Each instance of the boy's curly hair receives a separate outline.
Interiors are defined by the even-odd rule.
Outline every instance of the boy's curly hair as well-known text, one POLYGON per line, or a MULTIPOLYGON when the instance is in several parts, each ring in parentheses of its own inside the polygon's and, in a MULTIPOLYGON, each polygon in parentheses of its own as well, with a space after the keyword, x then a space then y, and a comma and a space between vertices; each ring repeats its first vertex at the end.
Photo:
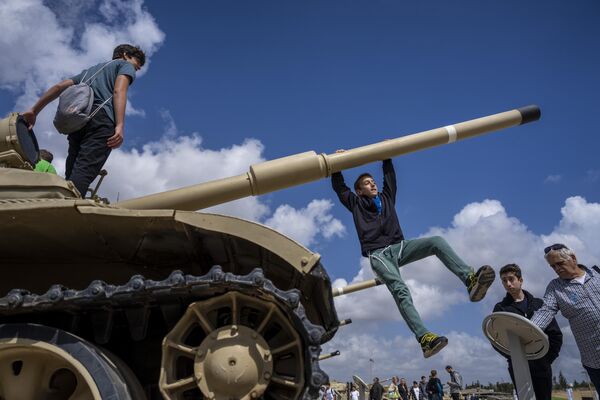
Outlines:
POLYGON ((145 63, 145 54, 138 46, 134 46, 129 44, 121 44, 114 48, 112 59, 117 59, 122 58, 126 54, 131 57, 134 57, 138 59, 142 67, 145 63))

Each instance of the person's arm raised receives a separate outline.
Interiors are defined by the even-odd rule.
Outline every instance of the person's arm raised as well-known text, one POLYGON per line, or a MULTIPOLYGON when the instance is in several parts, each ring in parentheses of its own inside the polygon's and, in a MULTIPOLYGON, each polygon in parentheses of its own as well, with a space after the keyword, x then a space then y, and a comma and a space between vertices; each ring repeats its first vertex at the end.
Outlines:
MULTIPOLYGON (((331 181, 333 190, 336 192, 341 203, 351 212, 356 201, 356 196, 345 183, 344 178, 341 172, 336 172, 331 175, 331 181)), ((341 149, 336 151, 336 153, 341 153, 346 150, 341 149)))

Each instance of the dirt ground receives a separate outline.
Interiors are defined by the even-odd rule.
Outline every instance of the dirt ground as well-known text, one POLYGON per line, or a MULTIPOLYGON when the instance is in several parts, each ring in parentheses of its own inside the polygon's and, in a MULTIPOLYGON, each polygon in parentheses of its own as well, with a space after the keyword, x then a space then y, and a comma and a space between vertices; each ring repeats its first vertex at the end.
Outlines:
MULTIPOLYGON (((582 400, 585 398, 590 398, 594 399, 594 392, 589 390, 575 389, 573 393, 573 396, 574 400, 582 400)), ((552 394, 553 399, 566 399, 568 398, 566 392, 567 391, 553 391, 552 394)))

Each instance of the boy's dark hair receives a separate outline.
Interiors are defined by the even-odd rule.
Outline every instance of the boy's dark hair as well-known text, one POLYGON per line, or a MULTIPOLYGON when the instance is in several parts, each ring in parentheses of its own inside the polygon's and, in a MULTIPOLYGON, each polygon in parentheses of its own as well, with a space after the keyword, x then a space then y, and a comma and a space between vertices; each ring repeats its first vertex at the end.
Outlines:
POLYGON ((354 187, 355 191, 359 189, 360 188, 360 184, 363 178, 368 177, 372 178, 373 180, 373 176, 369 173, 363 173, 355 180, 354 185, 354 187))
POLYGON ((145 63, 145 54, 138 46, 134 46, 129 44, 122 44, 117 46, 114 50, 112 59, 117 59, 122 58, 126 54, 131 57, 134 57, 138 59, 142 67, 145 63))
POLYGON ((512 263, 504 266, 500 269, 499 275, 501 276, 502 274, 509 273, 514 273, 514 275, 518 278, 522 278, 522 273, 520 267, 516 264, 512 263))
POLYGON ((44 149, 41 149, 39 152, 40 159, 42 159, 50 163, 53 161, 53 154, 50 152, 44 149))

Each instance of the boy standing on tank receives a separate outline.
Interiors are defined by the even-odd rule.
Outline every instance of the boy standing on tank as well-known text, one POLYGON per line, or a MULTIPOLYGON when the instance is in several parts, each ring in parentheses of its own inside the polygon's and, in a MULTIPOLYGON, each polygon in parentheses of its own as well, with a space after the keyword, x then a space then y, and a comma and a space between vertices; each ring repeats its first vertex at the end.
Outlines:
POLYGON ((127 44, 121 44, 114 49, 112 60, 90 67, 74 77, 62 81, 53 86, 40 97, 33 107, 21 114, 32 130, 37 116, 45 106, 60 96, 62 92, 71 86, 83 82, 88 82, 94 93, 94 101, 92 110, 98 110, 84 127, 68 135, 69 146, 65 172, 66 179, 71 180, 84 198, 90 184, 97 176, 113 148, 119 147, 123 143, 125 112, 128 88, 133 82, 137 72, 145 63, 145 54, 140 48, 127 44))
POLYGON ((387 286, 393 297, 402 316, 420 344, 425 358, 431 357, 447 345, 447 338, 430 332, 425 326, 413 303, 409 289, 401 277, 399 268, 409 263, 434 255, 465 284, 471 301, 476 302, 482 300, 495 277, 495 271, 489 266, 483 266, 476 272, 459 257, 442 237, 437 236, 415 239, 405 239, 401 229, 395 209, 396 189, 396 176, 392 161, 388 159, 383 161, 383 171, 384 181, 383 190, 379 192, 372 175, 368 173, 361 174, 354 183, 355 194, 346 185, 341 171, 331 175, 332 186, 340 201, 353 215, 354 222, 361 246, 362 255, 369 258, 374 273, 387 286))

